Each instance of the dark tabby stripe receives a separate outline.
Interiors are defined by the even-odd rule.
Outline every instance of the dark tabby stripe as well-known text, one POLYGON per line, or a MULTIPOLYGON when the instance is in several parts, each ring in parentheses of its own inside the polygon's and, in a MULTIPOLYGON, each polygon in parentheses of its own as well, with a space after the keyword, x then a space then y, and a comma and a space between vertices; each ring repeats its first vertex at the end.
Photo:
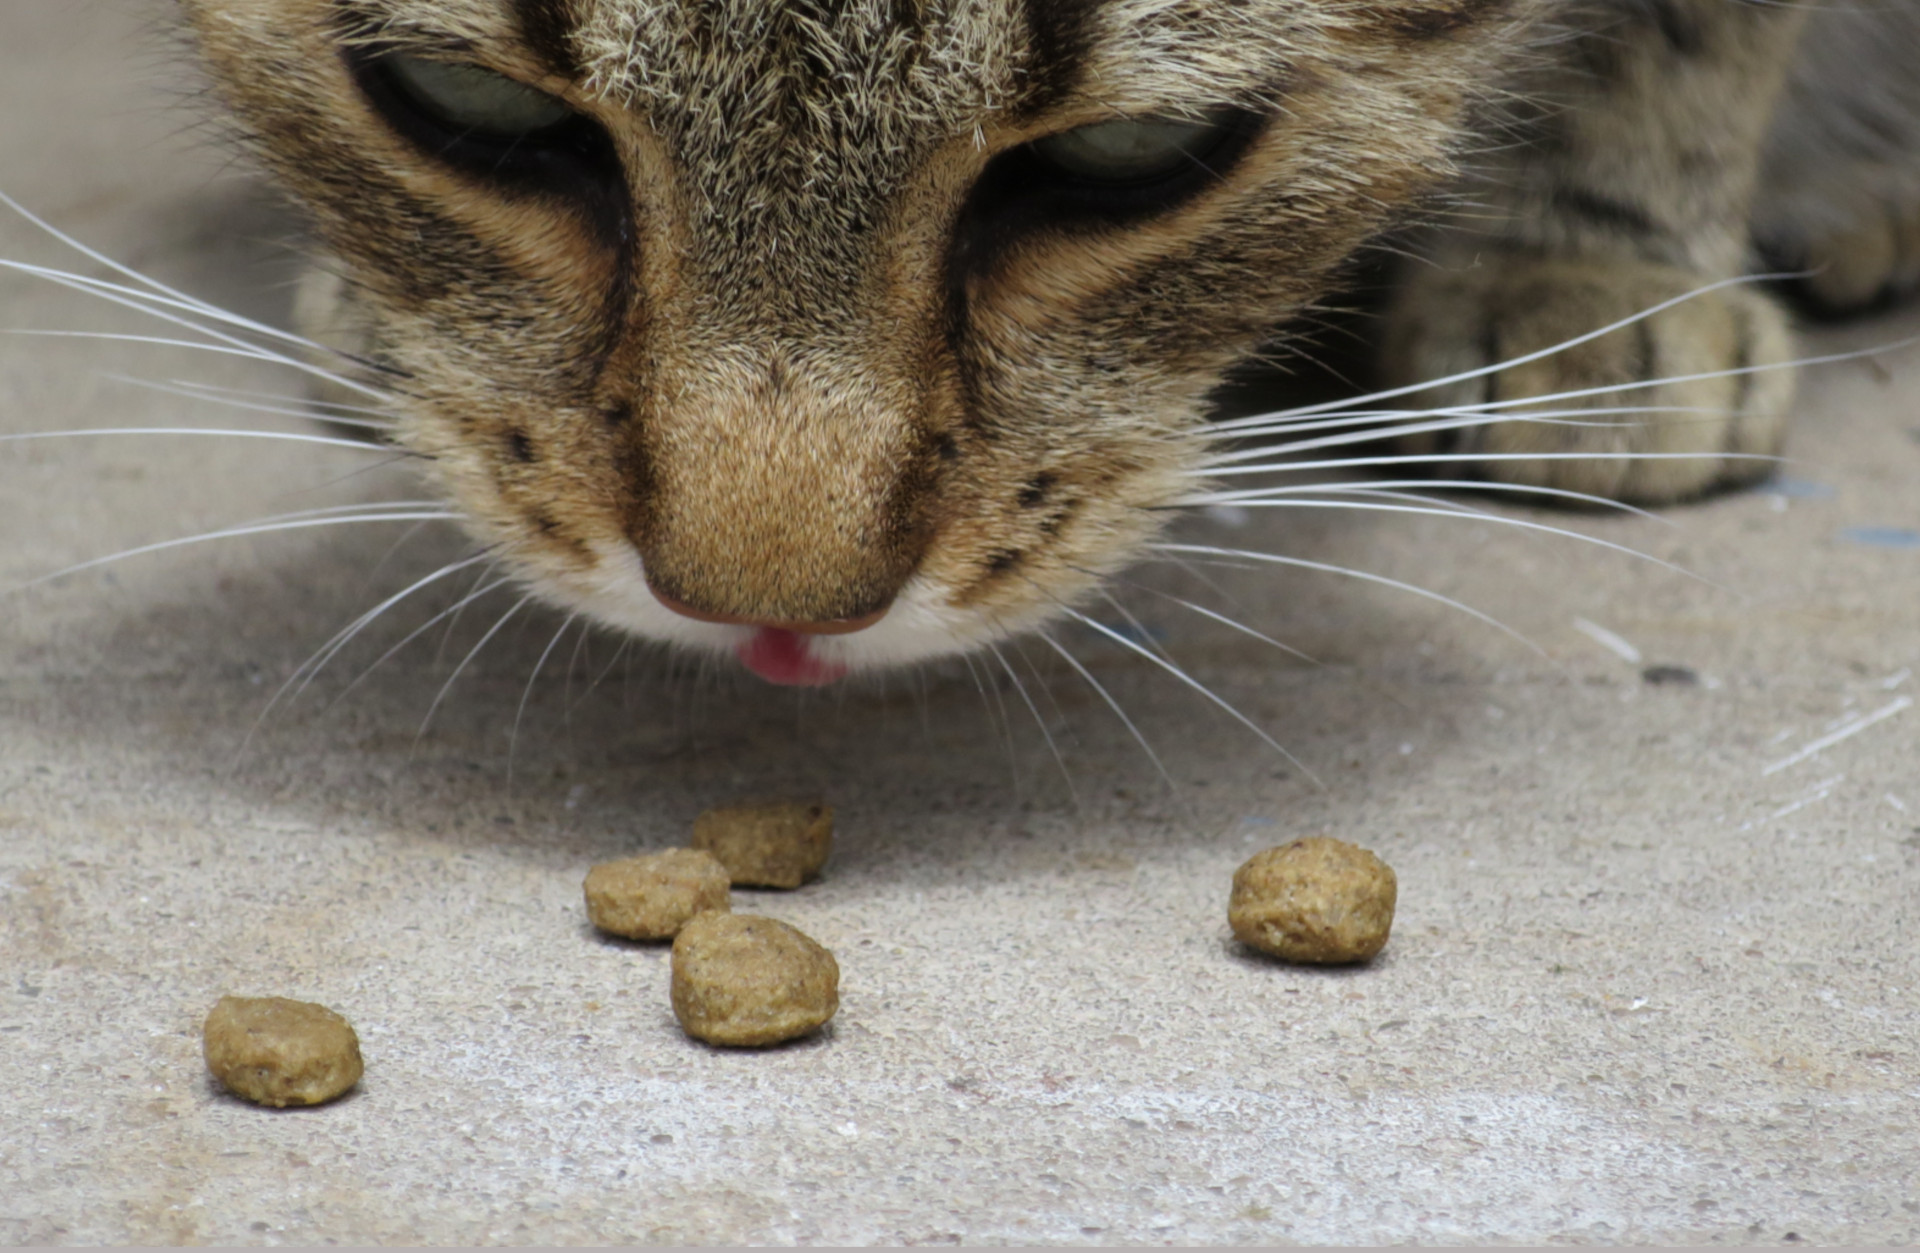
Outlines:
POLYGON ((1021 112, 1029 117, 1055 105, 1079 83, 1083 67, 1090 58, 1095 17, 1108 0, 1025 0, 1025 14, 1034 58, 1027 68, 1027 92, 1021 103, 1021 112))
POLYGON ((583 72, 572 42, 572 33, 577 23, 571 0, 508 0, 522 39, 556 74, 572 79, 582 78, 583 72))
POLYGON ((1378 25, 1393 35, 1417 41, 1437 38, 1504 12, 1508 7, 1508 0, 1434 0, 1426 3, 1385 6, 1377 15, 1378 25))

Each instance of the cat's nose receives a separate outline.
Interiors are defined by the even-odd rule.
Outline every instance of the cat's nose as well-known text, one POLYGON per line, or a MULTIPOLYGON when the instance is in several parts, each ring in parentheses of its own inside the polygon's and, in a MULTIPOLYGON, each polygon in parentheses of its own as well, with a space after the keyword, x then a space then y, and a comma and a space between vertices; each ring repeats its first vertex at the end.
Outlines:
POLYGON ((650 587, 653 596, 665 607, 677 614, 701 622, 783 630, 805 635, 843 635, 862 631, 878 623, 889 611, 890 605, 859 617, 820 621, 801 621, 777 620, 701 610, 686 604, 664 593, 657 588, 650 587))

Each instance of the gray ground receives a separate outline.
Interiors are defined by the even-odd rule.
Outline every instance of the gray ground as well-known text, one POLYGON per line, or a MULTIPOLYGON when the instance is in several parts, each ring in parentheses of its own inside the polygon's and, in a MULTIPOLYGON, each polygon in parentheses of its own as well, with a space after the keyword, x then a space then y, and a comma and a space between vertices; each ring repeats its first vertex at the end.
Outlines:
MULTIPOLYGON (((508 600, 490 600, 342 696, 401 629, 351 649, 298 703, 261 715, 279 682, 346 620, 457 549, 454 539, 381 526, 313 530, 158 553, 5 596, 0 642, 0 1239, 31 1242, 503 1242, 1912 1241, 1920 1238, 1920 709, 1920 351, 1811 374, 1786 481, 1656 520, 1511 512, 1680 562, 1712 584, 1586 545, 1472 520, 1298 511, 1192 533, 1411 579, 1510 623, 1543 652, 1431 601, 1304 571, 1216 571, 1236 613, 1320 659, 1311 667, 1145 597, 1141 612, 1205 682, 1283 740, 1318 782, 1164 675, 1085 635, 1068 638, 1164 758, 1171 789, 1089 688, 1030 648, 1073 792, 1011 689, 984 699, 964 670, 882 690, 811 698, 619 660, 609 639, 564 645, 514 717, 556 619, 531 616, 495 638, 415 738, 436 691, 508 600), (822 792, 841 808, 841 841, 826 881, 797 894, 740 894, 831 946, 844 968, 844 1009, 826 1036, 769 1053, 717 1053, 682 1038, 667 1011, 665 954, 597 939, 583 924, 578 882, 594 860, 680 842, 700 807, 749 795, 822 792), (1223 923, 1227 877, 1256 848, 1322 831, 1365 842, 1399 870, 1402 906, 1388 953, 1365 970, 1288 970, 1235 949, 1223 923), (321 1111, 267 1113, 216 1093, 198 1061, 198 1020, 223 992, 287 994, 333 1004, 359 1024, 370 1069, 355 1096, 321 1111), (1698 684, 1647 682, 1650 665, 1688 666, 1698 684)), ((0 187, 112 254, 250 311, 279 306, 272 209, 172 100, 184 80, 140 35, 138 5, 7 0, 0 22, 0 187)), ((252 441, 141 437, 0 445, 0 585, 112 551, 293 510, 406 496, 404 474, 363 454, 252 441)), ((287 390, 287 376, 234 359, 101 341, 0 339, 0 425, 9 430, 271 421, 117 383, 108 374, 287 390)), ((0 326, 154 332, 152 324, 16 276, 0 276, 0 326)), ((1807 338, 1809 352, 1885 343, 1920 331, 1915 313, 1807 338)), ((77 262, 8 217, 0 256, 77 262)))

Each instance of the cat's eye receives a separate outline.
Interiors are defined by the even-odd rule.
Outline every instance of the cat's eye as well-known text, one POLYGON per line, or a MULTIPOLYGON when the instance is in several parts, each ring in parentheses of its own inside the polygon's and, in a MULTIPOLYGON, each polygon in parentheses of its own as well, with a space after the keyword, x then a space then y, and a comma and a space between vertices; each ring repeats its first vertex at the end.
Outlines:
POLYGON ((494 138, 510 139, 531 135, 569 120, 575 114, 567 105, 552 96, 492 70, 471 64, 437 60, 396 53, 380 58, 380 67, 413 103, 435 115, 444 124, 494 138))
POLYGON ((343 59, 370 106, 397 133, 427 157, 504 192, 566 202, 586 211, 610 248, 626 247, 631 238, 630 199, 621 160, 611 136, 595 119, 554 96, 492 70, 468 62, 363 44, 343 49, 343 59))
POLYGON ((1216 148, 1233 129, 1233 117, 1216 116, 1199 120, 1164 118, 1124 119, 1086 125, 1035 141, 1031 146, 1035 154, 1071 176, 1107 183, 1145 183, 1186 172, 1216 148))
POLYGON ((1108 230, 1172 211, 1230 176, 1238 161, 1256 142, 1265 121, 1259 114, 1224 106, 1179 117, 1124 118, 1087 124, 1007 149, 989 161, 968 196, 955 227, 954 263, 963 268, 989 265, 1011 239, 1030 231, 1108 230))

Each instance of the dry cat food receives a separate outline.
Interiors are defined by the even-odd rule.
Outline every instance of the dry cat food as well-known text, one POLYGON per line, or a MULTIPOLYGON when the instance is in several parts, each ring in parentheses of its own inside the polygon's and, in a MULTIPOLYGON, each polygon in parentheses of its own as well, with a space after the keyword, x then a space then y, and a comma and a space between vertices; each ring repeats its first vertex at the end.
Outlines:
POLYGON ((1247 945, 1289 961, 1309 963, 1344 963, 1366 961, 1379 953, 1388 940, 1397 896, 1397 881, 1393 870, 1370 851, 1328 837, 1312 837, 1257 853, 1234 873, 1228 920, 1235 936, 1247 945))
POLYGON ((829 854, 832 840, 833 809, 825 803, 787 801, 720 807, 701 814, 695 821, 691 846, 709 852, 726 867, 734 886, 796 888, 817 877, 829 854))
POLYGON ((730 911, 730 879, 727 869, 710 853, 696 849, 675 849, 596 865, 587 874, 583 887, 590 922, 602 931, 632 939, 661 940, 674 938, 688 921, 704 911, 730 911))
POLYGON ((210 1072, 233 1093, 258 1104, 276 1107, 317 1105, 337 1098, 355 1085, 364 1072, 356 1033, 344 1017, 321 1005, 278 997, 252 998, 225 996, 209 1014, 203 1026, 203 1051, 210 1072))
POLYGON ((688 922, 674 942, 671 958, 671 1001, 676 1016, 686 1033, 710 1044, 729 1046, 767 1046, 805 1035, 826 1023, 837 1012, 839 968, 830 951, 789 925, 764 917, 726 913, 705 913, 688 922))

